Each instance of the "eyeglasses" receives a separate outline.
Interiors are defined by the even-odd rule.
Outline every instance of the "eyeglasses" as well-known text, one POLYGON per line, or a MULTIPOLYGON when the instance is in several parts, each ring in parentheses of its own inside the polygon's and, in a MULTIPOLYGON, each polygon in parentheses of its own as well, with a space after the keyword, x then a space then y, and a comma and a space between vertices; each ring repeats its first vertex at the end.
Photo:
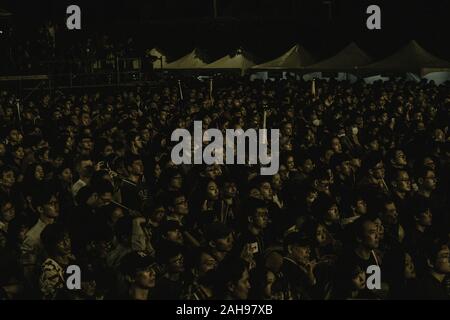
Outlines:
POLYGON ((175 205, 182 205, 187 203, 187 201, 188 200, 185 199, 175 202, 175 205))
POLYGON ((176 264, 182 264, 184 261, 184 257, 180 255, 181 256, 178 256, 170 260, 171 263, 176 264))
POLYGON ((2 211, 5 213, 8 212, 15 212, 15 210, 14 206, 6 207, 7 206, 3 207, 2 211))
POLYGON ((256 216, 262 218, 268 218, 269 214, 267 210, 263 211, 259 211, 255 213, 256 216))
POLYGON ((330 181, 328 180, 321 180, 323 181, 319 181, 319 184, 324 187, 328 186, 330 185, 330 181))

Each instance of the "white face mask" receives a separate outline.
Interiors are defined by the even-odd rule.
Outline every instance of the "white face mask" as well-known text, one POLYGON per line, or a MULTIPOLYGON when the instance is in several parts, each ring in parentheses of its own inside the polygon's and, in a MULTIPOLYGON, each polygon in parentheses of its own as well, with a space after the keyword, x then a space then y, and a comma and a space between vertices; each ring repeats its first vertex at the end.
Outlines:
POLYGON ((357 135, 358 133, 358 128, 357 127, 353 127, 352 129, 352 133, 353 135, 357 135))

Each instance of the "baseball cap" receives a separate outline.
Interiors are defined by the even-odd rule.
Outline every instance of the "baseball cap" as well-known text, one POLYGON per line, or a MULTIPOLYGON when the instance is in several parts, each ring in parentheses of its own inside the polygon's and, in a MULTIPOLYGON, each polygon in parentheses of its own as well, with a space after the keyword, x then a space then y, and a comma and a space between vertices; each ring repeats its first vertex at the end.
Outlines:
POLYGON ((291 233, 290 233, 285 237, 284 242, 285 248, 289 245, 301 246, 303 247, 312 245, 311 244, 311 240, 305 233, 297 232, 293 232, 291 233))
POLYGON ((129 253, 123 257, 120 265, 120 269, 125 275, 134 276, 138 271, 147 269, 156 266, 155 260, 151 257, 140 251, 134 251, 129 253))
POLYGON ((171 231, 180 230, 181 232, 181 227, 179 223, 177 221, 167 220, 162 222, 159 228, 159 230, 164 236, 167 232, 171 231))
POLYGON ((214 241, 220 239, 226 238, 232 231, 229 227, 222 223, 217 222, 213 222, 205 228, 205 236, 208 241, 214 241))

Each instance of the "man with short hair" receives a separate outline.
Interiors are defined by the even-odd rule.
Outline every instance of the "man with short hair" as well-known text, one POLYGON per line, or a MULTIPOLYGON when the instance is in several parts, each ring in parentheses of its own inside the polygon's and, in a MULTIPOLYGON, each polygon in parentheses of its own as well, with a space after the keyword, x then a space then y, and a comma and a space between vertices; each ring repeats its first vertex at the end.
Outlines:
POLYGON ((284 240, 285 257, 283 259, 283 264, 281 270, 289 283, 293 296, 295 300, 309 300, 314 298, 314 292, 317 281, 314 271, 317 264, 316 261, 311 259, 311 241, 305 235, 298 232, 289 233, 284 240))
POLYGON ((427 262, 428 270, 426 274, 419 279, 417 294, 416 298, 424 300, 450 300, 450 297, 444 284, 444 278, 450 274, 450 251, 448 245, 439 241, 435 241, 430 248, 427 255, 427 262))
POLYGON ((23 180, 23 174, 25 171, 26 165, 27 165, 23 158, 25 157, 24 148, 20 145, 16 145, 11 148, 12 159, 9 163, 10 167, 14 170, 16 178, 19 183, 23 180))
POLYGON ((89 157, 92 153, 94 149, 94 143, 91 136, 85 135, 81 137, 79 145, 80 153, 81 155, 89 157))
POLYGON ((23 136, 17 128, 11 128, 9 132, 8 138, 8 142, 10 146, 20 145, 23 139, 23 136))
POLYGON ((414 220, 408 229, 406 230, 405 245, 411 254, 416 264, 416 270, 419 275, 425 271, 426 265, 426 254, 432 240, 432 236, 433 232, 432 228, 433 222, 433 216, 429 207, 429 203, 425 200, 417 199, 419 200, 414 201, 411 207, 412 218, 414 220))
POLYGON ((396 170, 393 175, 391 183, 392 187, 392 198, 396 206, 399 215, 399 219, 401 223, 405 224, 407 223, 409 207, 410 207, 411 197, 412 192, 411 181, 408 172, 405 170, 396 170))
POLYGON ((46 225, 40 236, 41 241, 47 255, 46 259, 42 264, 39 279, 39 288, 44 300, 53 300, 61 298, 61 296, 66 290, 66 270, 68 266, 74 264, 76 257, 72 254, 71 241, 70 235, 64 227, 64 226, 58 223, 46 225))
POLYGON ((351 165, 351 158, 343 153, 338 153, 333 155, 330 161, 330 165, 333 172, 334 172, 333 177, 334 182, 331 188, 333 193, 338 195, 342 204, 350 202, 350 197, 355 193, 356 181, 352 166, 351 165))
POLYGON ((240 206, 237 187, 235 182, 231 180, 228 180, 224 182, 222 189, 221 196, 220 218, 220 222, 224 223, 231 227, 237 227, 237 220, 240 215, 240 206))
POLYGON ((438 190, 438 180, 437 171, 436 171, 424 166, 417 169, 416 174, 416 181, 419 189, 414 198, 420 201, 424 200, 429 202, 431 212, 433 213, 435 224, 438 228, 440 232, 445 232, 445 227, 450 225, 450 213, 448 209, 448 195, 445 190, 445 181, 441 181, 438 190))
POLYGON ((345 211, 344 213, 345 215, 342 220, 342 226, 347 225, 352 223, 362 216, 367 214, 367 205, 366 196, 359 192, 356 192, 349 196, 348 202, 341 203, 345 211))
POLYGON ((165 221, 166 213, 166 209, 164 204, 158 199, 149 207, 148 202, 144 208, 144 217, 137 217, 133 219, 132 244, 133 250, 142 251, 149 255, 154 256, 155 252, 154 245, 156 240, 155 238, 161 225, 165 221))
POLYGON ((186 218, 189 213, 189 205, 187 200, 184 194, 180 192, 173 194, 173 198, 169 199, 168 208, 168 213, 165 220, 170 220, 178 222, 182 227, 187 224, 186 218))
POLYGON ((137 156, 141 156, 141 154, 143 150, 144 145, 142 140, 140 134, 136 132, 134 132, 130 134, 128 138, 129 150, 131 154, 137 156))
POLYGON ((123 179, 120 191, 121 189, 122 202, 125 206, 133 210, 138 211, 142 211, 142 204, 149 199, 150 193, 148 187, 146 186, 144 174, 144 165, 142 160, 139 156, 131 155, 126 158, 126 166, 128 174, 128 179, 123 179))
POLYGON ((392 246, 400 244, 403 240, 405 236, 405 231, 400 223, 399 224, 398 214, 395 203, 392 199, 386 199, 383 203, 381 210, 381 218, 384 228, 384 241, 388 246, 392 246))
POLYGON ((171 169, 169 170, 168 170, 165 176, 167 184, 167 186, 165 190, 170 193, 175 192, 182 192, 183 182, 184 181, 183 176, 179 170, 177 169, 171 169))
POLYGON ((316 190, 319 195, 323 194, 329 196, 331 196, 331 192, 330 188, 331 182, 331 178, 329 172, 326 170, 320 169, 316 169, 316 170, 312 178, 312 187, 316 190))
POLYGON ((214 299, 213 288, 217 279, 217 273, 216 271, 218 264, 208 248, 204 247, 195 249, 192 255, 193 265, 191 270, 192 278, 185 296, 184 299, 193 300, 209 300, 214 299))
POLYGON ((423 166, 425 167, 419 168, 416 172, 417 181, 418 187, 419 189, 417 193, 422 196, 426 198, 430 198, 437 185, 437 178, 435 172, 435 171, 428 167, 423 166))
POLYGON ((75 182, 73 186, 72 187, 72 193, 74 198, 76 197, 79 190, 83 187, 89 185, 91 179, 93 174, 94 174, 94 169, 92 160, 88 157, 82 157, 82 158, 78 160, 76 167, 77 171, 79 175, 79 180, 75 182))
POLYGON ((205 228, 205 236, 206 244, 214 258, 220 263, 232 250, 234 246, 234 237, 231 229, 225 225, 217 222, 213 222, 205 228))
POLYGON ((359 182, 359 186, 368 194, 372 194, 376 197, 382 197, 389 194, 389 189, 384 179, 385 177, 385 169, 383 160, 381 154, 378 152, 371 152, 364 160, 362 169, 365 175, 361 181, 359 182))
MULTIPOLYGON (((263 202, 262 204, 257 204, 261 208, 263 205, 268 213, 267 219, 271 221, 271 223, 267 232, 271 237, 270 241, 274 241, 282 237, 283 233, 287 226, 291 224, 293 219, 289 215, 289 213, 278 197, 274 197, 275 195, 273 191, 270 178, 266 176, 259 176, 254 179, 254 183, 258 186, 263 202)), ((251 203, 254 205, 258 203, 258 201, 252 201, 251 203)), ((250 206, 252 213, 254 208, 250 206)))
POLYGON ((397 148, 392 151, 389 158, 390 158, 390 166, 391 166, 393 170, 406 170, 408 165, 407 160, 405 153, 401 149, 397 148))
POLYGON ((98 197, 97 204, 98 207, 103 207, 107 206, 111 204, 113 199, 113 194, 114 190, 113 186, 110 181, 105 180, 101 180, 94 188, 96 189, 98 197))
POLYGON ((333 137, 330 142, 330 147, 334 154, 341 154, 342 152, 342 146, 340 141, 338 137, 333 137))
POLYGON ((247 227, 242 233, 238 241, 238 248, 241 248, 246 245, 250 246, 250 250, 254 257, 257 259, 262 256, 265 250, 268 243, 267 237, 264 233, 268 225, 269 221, 269 213, 267 208, 263 202, 255 199, 249 207, 248 209, 249 211, 247 223, 247 227))
POLYGON ((48 188, 47 190, 42 190, 33 200, 36 210, 39 214, 39 218, 36 224, 25 234, 25 238, 21 246, 22 262, 24 266, 24 272, 26 277, 32 277, 39 258, 42 253, 42 248, 40 238, 42 232, 47 225, 54 223, 59 215, 59 204, 57 196, 48 188))
POLYGON ((124 256, 133 251, 132 246, 132 219, 128 216, 124 216, 118 220, 115 227, 116 239, 116 245, 108 254, 106 260, 108 267, 115 268, 119 267, 124 256))
POLYGON ((4 199, 0 198, 0 249, 5 247, 6 245, 6 241, 10 222, 16 217, 15 208, 12 202, 8 199, 4 199))
POLYGON ((180 192, 175 193, 170 195, 171 199, 168 199, 168 203, 167 207, 168 213, 166 216, 166 221, 174 221, 178 223, 180 230, 183 235, 185 241, 195 246, 199 246, 198 235, 195 228, 196 226, 196 221, 192 221, 192 219, 188 219, 189 212, 189 205, 184 194, 180 192))
POLYGON ((168 242, 176 244, 183 246, 184 244, 184 240, 183 236, 182 229, 178 222, 173 220, 167 220, 162 222, 158 229, 159 235, 160 240, 158 244, 158 247, 164 247, 168 242))
POLYGON ((336 280, 338 284, 341 279, 338 279, 348 270, 353 266, 358 266, 365 271, 369 266, 374 265, 380 266, 381 262, 380 258, 376 252, 380 244, 379 234, 377 225, 374 221, 375 219, 370 216, 362 216, 351 225, 351 229, 349 230, 352 234, 353 238, 352 245, 347 248, 340 257, 337 262, 336 269, 336 280))
POLYGON ((13 169, 7 166, 4 166, 0 168, 0 196, 3 198, 12 198, 14 194, 14 188, 16 181, 15 175, 13 169))
POLYGON ((133 251, 124 256, 121 263, 120 268, 128 285, 128 291, 125 295, 124 299, 137 300, 149 300, 152 296, 151 290, 155 288, 156 280, 156 270, 157 268, 154 259, 142 252, 137 252, 133 251))
MULTIPOLYGON (((315 167, 315 165, 313 161, 311 156, 307 155, 303 155, 299 157, 297 157, 298 161, 298 172, 296 172, 290 173, 292 179, 294 179, 299 183, 301 183, 305 181, 310 175, 313 171, 315 167)), ((289 163, 290 159, 289 158, 285 161, 289 163)), ((294 159, 292 156, 292 161, 294 161, 294 159)))
POLYGON ((218 273, 218 283, 215 295, 217 298, 227 300, 247 300, 249 295, 249 291, 251 287, 249 269, 246 261, 239 259, 229 259, 219 266, 218 273))
POLYGON ((291 122, 285 121, 282 125, 282 132, 281 132, 283 137, 286 137, 291 138, 293 134, 293 124, 291 122))
POLYGON ((181 299, 182 295, 185 294, 185 290, 187 285, 184 275, 185 270, 184 257, 184 252, 183 247, 173 243, 169 243, 163 248, 157 249, 157 258, 162 265, 165 272, 156 283, 155 294, 155 299, 162 300, 176 300, 181 299))

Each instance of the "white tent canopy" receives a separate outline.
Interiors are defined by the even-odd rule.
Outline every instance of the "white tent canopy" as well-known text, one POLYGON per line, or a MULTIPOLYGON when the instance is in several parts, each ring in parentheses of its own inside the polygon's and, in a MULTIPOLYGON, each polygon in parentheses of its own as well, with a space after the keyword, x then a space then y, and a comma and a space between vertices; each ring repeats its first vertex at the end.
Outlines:
POLYGON ((301 69, 315 62, 310 53, 306 51, 303 47, 297 44, 281 56, 273 60, 252 67, 252 69, 264 69, 268 70, 272 69, 276 70, 301 69))
POLYGON ((450 72, 445 72, 433 72, 429 73, 425 76, 423 77, 429 81, 434 81, 436 85, 439 85, 445 83, 446 81, 450 81, 450 72))
POLYGON ((450 70, 450 63, 435 56, 425 50, 415 41, 411 41, 405 46, 390 56, 384 59, 360 68, 365 72, 373 74, 378 74, 382 72, 410 72, 424 76, 425 75, 432 72, 446 71, 450 70))
POLYGON ((202 60, 199 55, 199 51, 198 49, 194 49, 193 51, 177 60, 167 64, 164 69, 196 69, 203 68, 208 64, 202 60))
POLYGON ((250 59, 246 57, 248 56, 242 49, 238 49, 235 55, 228 55, 217 60, 205 66, 205 68, 210 69, 239 69, 242 73, 246 70, 252 67, 255 63, 250 59))

